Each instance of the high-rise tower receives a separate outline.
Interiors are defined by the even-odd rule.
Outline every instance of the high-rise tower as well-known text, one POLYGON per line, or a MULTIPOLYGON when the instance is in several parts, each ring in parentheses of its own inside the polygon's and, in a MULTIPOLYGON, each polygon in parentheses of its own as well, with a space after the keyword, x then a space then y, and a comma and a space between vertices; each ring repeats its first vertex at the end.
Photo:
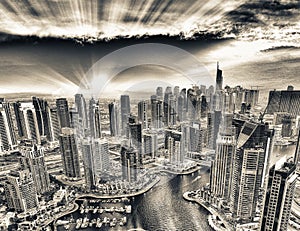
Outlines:
POLYGON ((60 128, 66 127, 70 127, 71 126, 70 119, 69 109, 68 102, 66 98, 58 98, 60 99, 56 99, 56 102, 57 112, 60 128))
POLYGON ((18 212, 27 212, 30 210, 36 210, 39 206, 37 194, 35 186, 32 176, 28 168, 27 170, 16 171, 9 173, 5 182, 4 186, 7 203, 9 208, 13 209, 18 212))
POLYGON ((295 172, 296 166, 293 162, 287 163, 285 157, 270 168, 269 175, 263 211, 263 216, 261 222, 261 231, 276 230, 287 230, 287 228, 291 210, 291 205, 293 201, 294 192, 297 179, 298 176, 295 172))
POLYGON ((143 129, 147 129, 148 127, 148 115, 147 117, 148 106, 147 101, 140 101, 138 104, 138 119, 140 123, 141 121, 143 129))
POLYGON ((121 123, 122 135, 126 135, 127 125, 128 118, 130 114, 130 99, 128 95, 121 95, 120 101, 121 111, 121 123))
POLYGON ((216 80, 216 92, 219 91, 221 91, 223 88, 223 78, 222 71, 223 70, 219 69, 219 63, 217 63, 217 67, 216 80))
POLYGON ((59 138, 61 151, 64 173, 67 177, 72 178, 80 178, 80 168, 78 151, 76 143, 74 129, 70 128, 62 128, 62 133, 61 133, 59 138))
POLYGON ((44 157, 44 148, 35 144, 32 145, 28 147, 22 147, 22 151, 23 157, 21 158, 23 167, 26 169, 26 168, 30 169, 35 185, 37 192, 37 193, 42 194, 46 192, 50 189, 50 183, 49 176, 45 162, 44 157))
POLYGON ((251 121, 245 121, 241 128, 236 128, 239 132, 237 140, 237 150, 234 157, 232 182, 231 203, 231 211, 234 217, 240 220, 241 223, 249 222, 253 220, 256 215, 257 206, 260 193, 265 189, 265 178, 268 167, 269 159, 272 148, 273 130, 269 129, 268 125, 251 121))
POLYGON ((233 172, 233 162, 236 150, 236 146, 235 131, 234 127, 232 125, 232 114, 224 114, 223 117, 222 122, 216 143, 216 154, 215 159, 212 163, 210 181, 211 194, 228 202, 229 202, 230 197, 233 172))
POLYGON ((3 99, 0 99, 0 152, 2 152, 12 150, 17 146, 17 143, 16 136, 13 124, 11 112, 10 108, 10 104, 3 99))
POLYGON ((111 137, 112 136, 119 136, 120 134, 120 113, 118 105, 114 102, 113 102, 108 105, 109 111, 110 130, 111 137))

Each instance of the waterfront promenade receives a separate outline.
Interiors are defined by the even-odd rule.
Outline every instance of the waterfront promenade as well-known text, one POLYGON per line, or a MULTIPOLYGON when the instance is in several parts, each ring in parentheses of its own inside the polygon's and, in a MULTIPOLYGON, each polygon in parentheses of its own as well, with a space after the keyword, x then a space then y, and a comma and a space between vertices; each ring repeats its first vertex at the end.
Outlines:
POLYGON ((199 198, 190 197, 189 194, 192 192, 186 192, 183 194, 183 198, 188 201, 194 202, 198 204, 207 210, 211 215, 209 215, 208 220, 210 226, 216 231, 233 231, 234 229, 231 224, 230 224, 224 219, 222 217, 217 210, 213 208, 213 207, 206 204, 205 205, 205 201, 199 198), (213 216, 218 217, 218 218, 224 226, 223 228, 214 218, 213 220, 213 216))
POLYGON ((145 193, 148 191, 157 184, 160 180, 157 176, 152 182, 142 189, 136 192, 125 194, 107 195, 101 195, 90 193, 81 194, 77 196, 75 200, 77 199, 81 199, 87 197, 91 197, 99 199, 115 199, 128 197, 132 197, 140 195, 145 193))

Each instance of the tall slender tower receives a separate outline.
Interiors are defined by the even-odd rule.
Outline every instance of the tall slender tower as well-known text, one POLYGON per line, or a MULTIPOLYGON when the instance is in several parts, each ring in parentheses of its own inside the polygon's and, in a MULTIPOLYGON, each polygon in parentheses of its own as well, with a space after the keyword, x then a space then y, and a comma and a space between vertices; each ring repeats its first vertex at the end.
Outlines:
POLYGON ((128 127, 128 131, 129 131, 128 137, 131 142, 133 147, 136 148, 137 152, 137 155, 138 167, 142 165, 143 160, 142 151, 142 124, 138 122, 135 121, 135 119, 129 117, 128 127))
POLYGON ((37 194, 34 182, 30 172, 27 168, 26 170, 16 171, 9 173, 5 182, 4 186, 7 203, 9 208, 13 209, 18 212, 28 212, 29 210, 33 210, 37 209, 39 205, 38 200, 37 194))
POLYGON ((219 91, 221 91, 223 88, 223 78, 222 71, 223 70, 219 69, 219 62, 217 62, 217 66, 216 81, 216 92, 219 91))
POLYGON ((293 162, 287 163, 285 156, 270 168, 268 182, 263 211, 263 216, 261 222, 261 231, 276 230, 287 230, 287 228, 291 210, 291 205, 293 201, 294 192, 297 179, 298 176, 295 172, 296 166, 293 162))
POLYGON ((224 114, 223 117, 222 122, 216 143, 216 154, 215 159, 212 163, 210 182, 211 192, 213 195, 226 201, 226 203, 229 202, 231 191, 232 180, 233 172, 233 160, 235 155, 236 149, 235 129, 232 125, 232 120, 233 114, 224 114))
POLYGON ((71 126, 70 119, 69 111, 68 102, 66 98, 58 98, 60 99, 56 99, 57 112, 60 128, 66 127, 70 127, 71 126))
POLYGON ((122 146, 121 149, 121 160, 122 172, 123 180, 125 180, 129 182, 132 182, 137 180, 137 167, 138 169, 137 151, 135 148, 126 146, 122 146))
POLYGON ((44 157, 44 148, 35 144, 33 145, 29 147, 23 147, 22 152, 23 155, 22 162, 23 167, 28 168, 29 168, 33 178, 37 192, 37 193, 42 194, 50 190, 50 183, 49 176, 45 162, 44 157))
POLYGON ((152 95, 151 98, 151 124, 153 128, 161 128, 163 127, 162 116, 163 116, 162 101, 158 99, 159 98, 155 95, 152 95))
POLYGON ((141 121, 143 129, 147 129, 148 127, 148 118, 147 114, 148 106, 147 101, 140 101, 138 104, 138 119, 140 123, 141 121))
POLYGON ((0 99, 0 152, 12 150, 17 146, 17 143, 16 136, 13 124, 11 112, 10 108, 10 104, 3 99, 0 99))
POLYGON ((33 140, 39 144, 41 143, 41 139, 38 124, 35 108, 31 102, 24 102, 20 103, 17 103, 14 105, 15 109, 17 124, 19 131, 19 135, 23 138, 29 139, 33 140))
POLYGON ((89 102, 88 119, 89 117, 89 132, 91 136, 92 137, 96 139, 99 138, 101 138, 101 118, 100 111, 99 102, 97 102, 92 98, 89 102))
POLYGON ((272 148, 273 130, 269 129, 268 124, 245 121, 241 128, 236 129, 241 131, 238 135, 237 144, 237 150, 234 158, 233 171, 231 199, 231 211, 233 214, 234 218, 239 219, 241 223, 251 222, 255 218, 258 201, 260 193, 265 189, 265 178, 268 167, 269 159, 272 148))
POLYGON ((183 133, 179 131, 172 129, 166 129, 165 132, 165 147, 168 151, 169 159, 171 163, 175 164, 179 164, 183 162, 184 160, 184 153, 185 155, 184 148, 184 142, 183 133))
POLYGON ((59 139, 60 143, 61 152, 63 165, 64 173, 67 177, 72 178, 80 178, 80 168, 78 151, 75 139, 75 136, 74 129, 70 128, 62 128, 62 132, 59 139))
POLYGON ((108 105, 109 111, 110 130, 111 137, 112 136, 119 136, 120 134, 120 119, 119 117, 120 113, 118 105, 114 102, 113 102, 108 105))
POLYGON ((130 114, 130 99, 128 95, 121 95, 120 101, 121 111, 121 123, 122 135, 126 135, 127 125, 128 118, 130 114))
POLYGON ((48 118, 49 116, 47 108, 48 108, 48 104, 47 101, 36 97, 32 97, 32 101, 36 114, 37 121, 40 135, 45 137, 49 137, 50 128, 49 127, 48 118))
POLYGON ((88 118, 87 113, 86 102, 84 96, 81 94, 76 94, 75 97, 75 105, 80 118, 82 122, 83 127, 86 128, 87 128, 88 124, 88 118))

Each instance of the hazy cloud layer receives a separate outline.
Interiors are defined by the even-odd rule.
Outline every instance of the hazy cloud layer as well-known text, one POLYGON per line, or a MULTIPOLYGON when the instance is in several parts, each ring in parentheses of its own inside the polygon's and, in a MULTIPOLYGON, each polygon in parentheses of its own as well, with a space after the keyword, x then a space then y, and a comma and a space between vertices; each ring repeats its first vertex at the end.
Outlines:
POLYGON ((205 36, 217 38, 234 37, 245 39, 266 39, 284 41, 295 43, 299 42, 300 25, 299 0, 264 1, 228 0, 211 0, 207 1, 197 0, 187 0, 183 1, 175 0, 101 0, 90 1, 80 0, 1 0, 0 5, 0 33, 0 40, 12 39, 11 35, 46 37, 72 38, 91 41, 124 37, 152 35, 177 35, 183 38, 194 38, 200 36, 205 36))

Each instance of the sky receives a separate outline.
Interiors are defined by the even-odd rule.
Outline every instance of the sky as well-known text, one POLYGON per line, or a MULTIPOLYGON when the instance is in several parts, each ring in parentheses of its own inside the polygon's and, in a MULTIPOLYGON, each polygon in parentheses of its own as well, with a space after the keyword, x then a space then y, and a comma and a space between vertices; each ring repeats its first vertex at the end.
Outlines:
POLYGON ((2 0, 0 6, 0 94, 19 93, 24 92, 48 94, 58 96, 72 95, 79 91, 79 87, 101 88, 101 94, 107 96, 118 96, 125 92, 153 92, 157 85, 188 87, 192 84, 204 84, 208 83, 203 76, 208 76, 214 80, 217 61, 223 71, 225 84, 249 87, 257 86, 265 92, 272 89, 284 89, 290 84, 300 89, 298 81, 300 70, 300 50, 298 45, 300 41, 300 2, 295 0, 269 1, 245 1, 231 0, 227 1, 211 0, 207 1, 195 0, 178 1, 174 0, 153 0, 149 1, 129 0, 110 1, 106 0, 91 1, 77 0, 2 0), (121 71, 108 81, 103 80, 110 66, 117 66, 121 71), (93 65, 109 58, 114 57, 103 69, 91 70, 93 65), (141 51, 146 46, 136 46, 144 43, 160 43, 161 49, 155 50, 155 48, 141 51), (181 66, 190 67, 190 70, 179 70, 181 66), (126 54, 138 54, 134 57, 127 55, 126 54), (199 65, 194 64, 196 59, 199 65))

